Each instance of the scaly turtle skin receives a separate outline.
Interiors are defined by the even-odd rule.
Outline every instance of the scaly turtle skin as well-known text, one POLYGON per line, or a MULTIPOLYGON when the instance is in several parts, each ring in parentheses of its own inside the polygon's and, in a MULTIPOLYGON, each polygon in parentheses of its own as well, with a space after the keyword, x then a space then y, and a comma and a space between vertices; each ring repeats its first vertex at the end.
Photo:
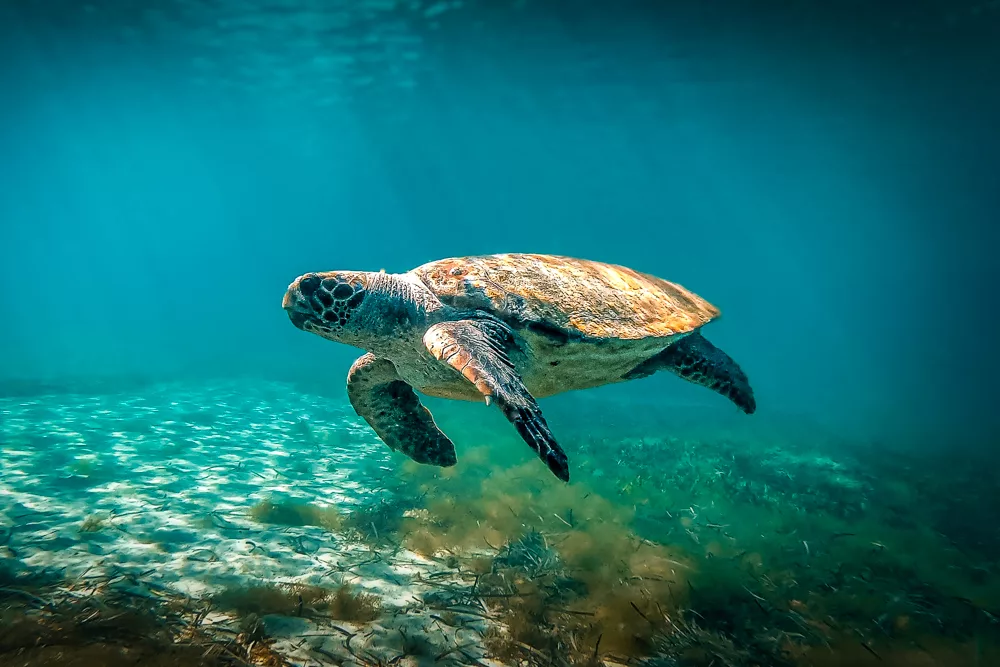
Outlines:
POLYGON ((701 336, 699 329, 719 315, 719 310, 682 286, 620 266, 566 257, 535 254, 502 254, 445 259, 427 263, 403 274, 343 271, 304 274, 290 284, 281 303, 296 328, 366 350, 351 367, 346 384, 351 404, 390 448, 422 463, 449 467, 457 462, 454 444, 438 427, 415 393, 458 400, 495 402, 522 437, 559 479, 569 481, 568 460, 546 423, 535 398, 645 377, 663 369, 724 395, 749 415, 755 411, 755 400, 746 375, 732 359, 701 336))

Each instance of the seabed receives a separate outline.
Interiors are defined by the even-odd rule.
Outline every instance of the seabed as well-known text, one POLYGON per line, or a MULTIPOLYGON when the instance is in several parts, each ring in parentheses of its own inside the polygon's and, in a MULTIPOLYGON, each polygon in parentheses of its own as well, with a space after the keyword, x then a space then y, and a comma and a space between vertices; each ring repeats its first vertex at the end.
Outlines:
POLYGON ((582 666, 1000 665, 1000 533, 991 509, 1000 506, 997 476, 949 461, 847 446, 806 425, 769 425, 703 408, 627 410, 546 412, 570 456, 574 482, 562 485, 512 433, 469 430, 467 405, 435 415, 459 446, 459 465, 446 470, 416 465, 384 447, 339 394, 317 395, 283 382, 237 381, 107 387, 6 388, 0 409, 0 666, 83 665, 459 666, 582 666))

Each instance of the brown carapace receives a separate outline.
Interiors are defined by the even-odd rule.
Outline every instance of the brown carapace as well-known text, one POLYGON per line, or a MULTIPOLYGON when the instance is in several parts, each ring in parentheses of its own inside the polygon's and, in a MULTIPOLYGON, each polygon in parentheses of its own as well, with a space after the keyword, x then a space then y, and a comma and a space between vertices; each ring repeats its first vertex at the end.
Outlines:
POLYGON ((348 395, 353 406, 388 446, 424 464, 452 466, 457 460, 454 444, 438 427, 415 393, 496 404, 522 437, 560 480, 569 481, 568 458, 550 431, 536 399, 560 393, 637 379, 664 369, 725 396, 749 415, 757 409, 747 376, 733 360, 701 335, 700 328, 720 315, 718 308, 681 286, 622 266, 560 256, 536 254, 500 254, 443 259, 425 264, 404 273, 341 271, 304 274, 289 285, 282 303, 295 327, 366 350, 348 373, 348 395))

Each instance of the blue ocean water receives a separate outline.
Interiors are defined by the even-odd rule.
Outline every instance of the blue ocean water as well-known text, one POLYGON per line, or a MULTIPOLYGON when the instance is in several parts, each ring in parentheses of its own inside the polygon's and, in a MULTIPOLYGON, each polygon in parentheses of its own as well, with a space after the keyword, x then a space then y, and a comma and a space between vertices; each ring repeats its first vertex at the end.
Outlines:
MULTIPOLYGON (((555 531, 570 544, 559 556, 585 574, 590 596, 551 604, 621 621, 622 636, 540 610, 480 608, 479 613, 528 650, 487 641, 481 653, 447 652, 440 661, 565 659, 650 660, 675 650, 657 626, 649 609, 594 562, 586 544, 656 543, 656 563, 683 562, 732 591, 684 603, 732 648, 708 653, 722 664, 808 664, 984 664, 997 655, 997 530, 989 509, 1000 497, 992 474, 998 436, 995 296, 1000 140, 1000 10, 995 3, 924 0, 907 4, 572 2, 561 0, 406 2, 153 0, 31 3, 13 0, 0 5, 0 545, 13 587, 47 600, 58 583, 26 584, 27 572, 59 572, 76 582, 101 568, 103 582, 159 570, 161 595, 210 595, 213 585, 287 581, 326 587, 333 572, 381 596, 383 607, 416 608, 405 578, 421 567, 378 556, 389 541, 451 568, 475 543, 512 568, 514 546, 527 544, 538 569, 555 531), (574 466, 574 483, 562 491, 495 408, 425 398, 460 453, 457 474, 415 467, 383 445, 346 402, 346 372, 361 351, 296 330, 280 306, 286 287, 301 273, 346 269, 398 273, 437 258, 501 252, 551 253, 619 264, 682 284, 722 309, 703 333, 744 368, 756 393, 757 413, 741 415, 722 397, 668 374, 544 399, 539 403, 574 466), (793 627, 755 643, 733 629, 750 623, 766 636, 776 607, 797 616, 793 627), (515 612, 560 638, 555 648, 518 631, 515 612), (749 621, 711 616, 725 606, 749 609, 749 621), (711 570, 724 560, 762 587, 711 570), (892 588, 916 577, 920 590, 892 588)), ((232 607, 267 618, 275 652, 296 664, 369 664, 327 646, 305 658, 288 647, 311 633, 298 603, 232 607)), ((428 641, 430 658, 474 640, 450 629, 428 641)), ((653 571, 607 545, 606 558, 627 563, 621 581, 653 571)), ((0 638, 0 663, 24 648, 0 638)), ((20 614, 25 594, 0 601, 20 614)), ((688 577, 688 595, 707 586, 688 577)))

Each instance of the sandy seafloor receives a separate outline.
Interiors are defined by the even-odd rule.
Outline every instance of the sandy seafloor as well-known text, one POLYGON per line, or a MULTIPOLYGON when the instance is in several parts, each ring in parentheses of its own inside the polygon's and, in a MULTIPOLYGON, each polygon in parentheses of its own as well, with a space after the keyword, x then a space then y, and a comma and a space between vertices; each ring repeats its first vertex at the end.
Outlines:
MULTIPOLYGON (((549 606, 553 612, 603 614, 603 630, 648 619, 635 604, 612 607, 600 594, 643 589, 688 584, 687 598, 672 613, 712 617, 715 626, 677 636, 731 648, 732 664, 760 664, 745 648, 757 640, 810 651, 799 664, 984 665, 1000 653, 1000 571, 992 555, 1000 541, 992 512, 1000 487, 981 465, 906 459, 878 448, 851 451, 806 425, 774 429, 765 422, 682 406, 619 411, 597 431, 597 411, 582 421, 550 402, 546 413, 572 447, 576 484, 559 486, 509 429, 492 435, 479 452, 495 475, 474 462, 478 435, 462 431, 465 419, 441 426, 460 443, 462 472, 434 477, 423 512, 443 521, 418 522, 412 536, 437 537, 450 516, 458 528, 438 541, 497 564, 497 547, 520 526, 537 525, 595 591, 584 609, 549 606), (507 442, 529 463, 505 466, 507 442), (735 620, 742 624, 725 638, 716 631, 735 620), (616 524, 619 508, 633 518, 616 524)), ((244 631, 254 611, 218 602, 231 592, 294 584, 373 593, 382 601, 374 621, 351 621, 284 602, 260 612, 264 635, 273 640, 268 659, 225 664, 298 665, 498 666, 488 640, 497 625, 518 617, 494 614, 475 590, 480 576, 440 554, 406 538, 371 539, 352 531, 344 517, 372 518, 371 508, 391 507, 406 459, 388 449, 350 406, 344 393, 315 393, 282 381, 236 380, 16 390, 0 396, 0 597, 45 603, 23 584, 40 573, 58 581, 60 599, 82 601, 85 639, 93 590, 108 599, 183 601, 185 610, 212 608, 197 625, 223 644, 244 631), (331 524, 290 526, 253 513, 266 500, 286 508, 334 508, 331 524)), ((605 642, 600 663, 611 666, 618 659, 605 642)), ((561 620, 539 630, 550 634, 561 620)))
MULTIPOLYGON (((25 568, 54 570, 71 581, 115 581, 142 591, 162 591, 198 597, 233 588, 284 582, 330 586, 333 578, 382 597, 383 617, 363 628, 345 622, 324 629, 308 618, 265 616, 266 632, 278 640, 273 649, 295 665, 354 664, 355 657, 345 649, 344 636, 362 629, 351 649, 388 660, 405 652, 401 643, 422 635, 442 652, 461 646, 461 659, 493 664, 476 645, 483 620, 469 616, 461 630, 435 621, 420 602, 422 576, 441 581, 439 564, 406 550, 381 553, 318 527, 269 525, 250 520, 249 509, 266 498, 347 509, 378 494, 382 464, 392 454, 345 401, 304 394, 283 383, 233 381, 194 385, 158 384, 132 392, 99 395, 69 393, 0 399, 0 563, 10 570, 25 568), (323 424, 309 428, 322 437, 302 437, 304 423, 323 424), (80 530, 88 520, 96 530, 80 530)), ((209 620, 226 621, 218 612, 209 620)))

